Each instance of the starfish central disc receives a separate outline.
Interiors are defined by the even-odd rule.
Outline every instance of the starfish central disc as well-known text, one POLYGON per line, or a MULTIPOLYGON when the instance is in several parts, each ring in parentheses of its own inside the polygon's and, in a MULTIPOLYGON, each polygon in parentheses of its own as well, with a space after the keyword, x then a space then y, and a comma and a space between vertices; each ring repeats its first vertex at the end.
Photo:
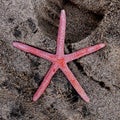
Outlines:
POLYGON ((57 58, 56 64, 60 65, 58 66, 60 67, 64 67, 64 66, 66 63, 64 58, 59 58, 58 60, 57 58))

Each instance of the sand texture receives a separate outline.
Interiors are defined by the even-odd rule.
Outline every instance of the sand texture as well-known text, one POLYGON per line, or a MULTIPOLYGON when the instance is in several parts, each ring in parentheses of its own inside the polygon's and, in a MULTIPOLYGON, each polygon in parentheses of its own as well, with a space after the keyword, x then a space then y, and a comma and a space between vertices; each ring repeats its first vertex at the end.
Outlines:
POLYGON ((0 120, 120 120, 120 0, 0 0, 0 120), (82 48, 100 43, 105 43, 106 47, 101 50, 77 60, 69 63, 68 65, 85 91, 90 98, 90 103, 85 103, 72 87, 62 72, 58 70, 47 89, 40 99, 36 102, 32 102, 32 97, 35 92, 42 81, 51 64, 50 62, 19 50, 12 46, 12 41, 20 41, 37 47, 54 54, 56 49, 56 40, 60 11, 65 8, 67 19, 67 24, 65 46, 65 54, 70 53, 82 48))

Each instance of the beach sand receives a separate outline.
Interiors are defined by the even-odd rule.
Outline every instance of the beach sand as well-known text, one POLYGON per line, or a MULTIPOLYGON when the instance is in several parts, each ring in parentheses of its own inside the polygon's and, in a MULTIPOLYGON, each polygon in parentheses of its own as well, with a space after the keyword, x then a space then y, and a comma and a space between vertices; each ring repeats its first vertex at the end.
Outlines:
POLYGON ((120 1, 118 0, 49 0, 1 0, 0 3, 0 120, 120 120, 120 1), (67 23, 65 45, 65 54, 70 53, 82 48, 97 44, 98 43, 105 43, 106 47, 94 53, 77 60, 69 63, 68 65, 87 94, 90 98, 90 103, 85 103, 72 87, 64 75, 60 70, 54 75, 50 84, 45 92, 37 102, 32 102, 32 97, 35 92, 42 81, 51 64, 50 62, 19 50, 12 46, 12 41, 20 41, 31 45, 54 54, 56 49, 56 39, 59 21, 59 17, 61 9, 65 9, 67 18, 67 23))

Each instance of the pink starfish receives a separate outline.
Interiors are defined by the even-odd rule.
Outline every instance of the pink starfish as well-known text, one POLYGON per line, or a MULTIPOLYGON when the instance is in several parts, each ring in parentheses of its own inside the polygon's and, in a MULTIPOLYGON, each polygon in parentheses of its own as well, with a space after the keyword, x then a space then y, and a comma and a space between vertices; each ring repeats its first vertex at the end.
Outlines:
POLYGON ((50 68, 45 77, 43 81, 40 86, 36 92, 33 97, 33 101, 34 101, 38 100, 41 95, 43 94, 50 82, 52 77, 58 69, 61 69, 62 71, 66 76, 74 88, 81 97, 87 102, 89 102, 89 99, 82 87, 80 85, 71 71, 68 67, 67 63, 71 61, 79 58, 86 55, 94 52, 104 47, 105 47, 105 45, 104 43, 98 44, 97 45, 82 49, 70 54, 65 55, 64 52, 64 43, 65 37, 66 21, 66 17, 64 9, 63 11, 62 9, 60 17, 60 21, 58 33, 57 42, 57 50, 56 54, 51 54, 41 50, 35 48, 25 44, 18 42, 13 42, 13 46, 24 51, 35 55, 39 57, 41 57, 48 60, 52 62, 51 68, 50 68))

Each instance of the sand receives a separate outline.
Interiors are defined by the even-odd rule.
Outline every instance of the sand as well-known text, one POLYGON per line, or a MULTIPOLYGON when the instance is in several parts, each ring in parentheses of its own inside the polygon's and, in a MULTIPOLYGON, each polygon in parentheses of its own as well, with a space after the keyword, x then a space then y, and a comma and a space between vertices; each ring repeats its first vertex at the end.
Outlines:
POLYGON ((1 0, 0 3, 0 109, 0 120, 120 120, 120 4, 119 0, 46 0, 1 0), (60 13, 61 9, 65 9, 67 17, 67 24, 65 46, 65 54, 70 53, 82 48, 100 43, 105 43, 106 47, 97 52, 72 62, 68 64, 74 74, 79 82, 83 87, 90 98, 90 103, 85 103, 75 91, 67 80, 63 73, 59 70, 53 77, 50 85, 40 99, 36 102, 32 102, 32 96, 42 81, 51 64, 51 63, 43 59, 21 51, 12 46, 12 41, 18 41, 27 43, 54 54, 56 47, 56 39, 60 13))

